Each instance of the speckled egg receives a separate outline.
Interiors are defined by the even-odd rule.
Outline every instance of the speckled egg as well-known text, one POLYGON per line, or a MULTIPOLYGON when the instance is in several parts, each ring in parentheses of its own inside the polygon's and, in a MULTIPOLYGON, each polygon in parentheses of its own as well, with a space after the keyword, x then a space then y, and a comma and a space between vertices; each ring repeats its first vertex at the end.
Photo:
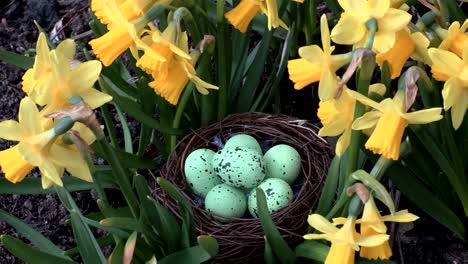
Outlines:
POLYGON ((196 194, 204 198, 210 190, 215 186, 222 183, 220 179, 216 175, 213 170, 212 164, 212 160, 215 152, 209 149, 197 149, 190 154, 186 159, 184 167, 184 171, 186 179, 189 184, 194 192, 196 194))
POLYGON ((284 144, 280 144, 273 147, 266 152, 264 156, 264 160, 267 178, 278 178, 283 180, 290 184, 292 184, 297 178, 300 172, 301 166, 301 158, 299 153, 292 147, 284 144))
MULTIPOLYGON (((275 178, 268 178, 257 187, 260 188, 265 192, 266 199, 268 207, 270 213, 273 213, 287 206, 292 202, 293 198, 293 193, 291 188, 288 183, 281 179, 275 178)), ((257 200, 256 189, 253 189, 248 197, 248 209, 252 216, 257 217, 257 200)))
POLYGON ((243 147, 236 147, 226 148, 226 147, 222 150, 217 152, 213 157, 213 168, 218 177, 225 183, 233 187, 246 188, 253 188, 262 182, 265 177, 265 172, 262 154, 254 150, 243 147))
POLYGON ((255 138, 249 135, 245 134, 239 134, 230 138, 226 143, 224 147, 226 148, 235 147, 244 147, 252 149, 262 154, 262 150, 259 144, 255 138))
POLYGON ((226 184, 221 184, 214 187, 210 190, 206 196, 205 201, 205 208, 208 212, 212 213, 217 220, 224 223, 232 221, 231 217, 242 217, 245 213, 247 206, 247 200, 245 194, 240 190, 234 187, 230 186, 226 184))

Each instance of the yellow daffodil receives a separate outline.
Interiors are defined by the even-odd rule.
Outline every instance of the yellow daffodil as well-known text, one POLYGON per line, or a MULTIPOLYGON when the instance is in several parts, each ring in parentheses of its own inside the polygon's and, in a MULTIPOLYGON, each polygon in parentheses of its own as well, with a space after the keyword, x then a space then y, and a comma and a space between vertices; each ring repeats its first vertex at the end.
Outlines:
MULTIPOLYGON (((398 222, 411 222, 416 220, 419 218, 415 215, 410 213, 406 210, 401 211, 397 212, 393 215, 388 215, 382 217, 378 209, 375 204, 374 200, 371 196, 370 198, 366 203, 364 207, 362 219, 356 222, 361 224, 360 227, 361 235, 365 236, 369 236, 379 234, 386 234, 387 229, 384 223, 385 221, 398 222)), ((360 256, 365 258, 372 259, 389 259, 392 255, 392 251, 387 240, 383 244, 371 247, 362 247, 360 252, 360 256)))
POLYGON ((337 81, 336 71, 351 60, 351 54, 331 55, 335 47, 330 45, 330 34, 326 16, 323 14, 320 21, 322 45, 322 50, 318 45, 314 45, 302 47, 299 50, 300 59, 290 60, 288 63, 288 69, 290 78, 295 84, 295 89, 301 89, 309 84, 320 81, 318 91, 320 100, 328 100, 334 97, 336 93, 337 81))
MULTIPOLYGON (((387 228, 384 222, 412 222, 418 219, 419 217, 408 212, 408 210, 402 210, 397 212, 392 215, 381 216, 372 196, 370 196, 369 200, 365 203, 362 218, 357 220, 356 223, 360 224, 361 236, 370 236, 380 234, 384 234, 387 232, 387 228)), ((361 247, 360 256, 369 259, 390 259, 392 252, 387 240, 380 245, 369 247, 361 247)), ((347 219, 343 217, 333 218, 333 225, 340 225, 345 223, 347 219)))
POLYGON ((339 229, 322 216, 318 214, 313 214, 308 216, 308 223, 314 228, 323 233, 324 234, 308 234, 303 237, 306 239, 325 239, 331 242, 330 250, 325 261, 325 264, 334 264, 338 263, 345 264, 353 264, 354 262, 355 251, 359 251, 360 246, 370 247, 379 245, 388 240, 389 236, 384 234, 380 234, 368 236, 364 236, 356 232, 355 227, 355 217, 348 217, 343 226, 339 229))
POLYGON ((349 145, 351 136, 351 128, 353 120, 355 104, 355 99, 348 94, 348 89, 345 87, 341 95, 338 99, 332 99, 325 101, 320 101, 317 114, 323 126, 319 131, 319 136, 340 136, 336 144, 336 155, 341 156, 346 150, 349 145))
POLYGON ((458 21, 453 22, 448 29, 449 30, 439 29, 436 31, 444 39, 439 46, 439 48, 444 50, 448 50, 456 54, 462 58, 465 45, 468 45, 468 33, 465 32, 468 28, 468 20, 466 20, 460 28, 460 22, 458 21))
POLYGON ((143 41, 136 40, 138 48, 144 50, 144 55, 137 61, 136 65, 145 71, 149 74, 157 72, 160 78, 164 79, 167 77, 169 68, 176 56, 190 60, 191 58, 187 52, 178 47, 181 46, 185 47, 189 43, 181 43, 187 39, 183 37, 179 39, 175 22, 170 22, 162 34, 159 30, 155 29, 151 32, 151 35, 147 36, 148 40, 146 40, 152 44, 148 45, 143 41))
MULTIPOLYGON (((160 40, 158 45, 163 45, 164 47, 157 51, 150 49, 145 49, 145 51, 152 52, 161 52, 159 56, 163 56, 164 61, 159 61, 154 64, 148 63, 147 65, 144 59, 139 63, 148 70, 154 68, 155 70, 151 72, 154 80, 148 84, 154 89, 156 93, 165 99, 171 104, 176 105, 183 90, 188 81, 191 80, 195 85, 198 91, 203 94, 208 94, 208 89, 218 89, 218 87, 205 82, 198 77, 194 68, 194 64, 197 60, 194 56, 199 56, 199 52, 195 51, 189 55, 188 44, 188 37, 186 32, 180 32, 178 35, 179 43, 174 43, 175 38, 160 40)), ((171 33, 167 35, 173 35, 171 33)))
MULTIPOLYGON (((276 28, 280 26, 286 29, 288 28, 286 24, 279 18, 278 9, 278 0, 243 0, 234 8, 225 14, 226 19, 237 29, 242 32, 246 32, 249 25, 252 20, 256 14, 260 11, 265 14, 268 18, 268 29, 276 28)), ((304 0, 292 0, 296 2, 303 3, 304 0)))
POLYGON ((391 8, 391 0, 337 0, 344 10, 339 21, 330 34, 333 41, 339 44, 355 45, 357 47, 363 47, 367 40, 368 30, 366 27, 366 22, 373 18, 377 20, 377 29, 374 40, 372 49, 379 53, 384 53, 393 47, 396 39, 396 33, 403 29, 408 24, 411 19, 411 15, 401 9, 391 8))
POLYGON ((132 54, 137 54, 135 43, 135 39, 139 37, 139 33, 144 27, 148 21, 145 19, 136 20, 131 22, 125 15, 119 7, 118 3, 114 0, 92 0, 91 7, 100 19, 102 23, 106 24, 109 30, 106 34, 96 39, 91 40, 89 43, 95 54, 105 66, 109 66, 116 58, 130 47, 132 54))
MULTIPOLYGON (((51 52, 48 46, 45 34, 41 32, 39 35, 36 46, 36 52, 35 61, 33 67, 27 70, 22 79, 22 85, 23 91, 27 94, 33 94, 43 89, 46 89, 50 82, 52 78, 52 65, 50 55, 51 52)), ((70 39, 66 39, 60 43, 57 47, 55 51, 63 54, 68 60, 72 60, 74 57, 76 48, 74 41, 70 39)))
POLYGON ((388 98, 379 103, 376 102, 356 92, 350 90, 351 95, 357 100, 364 104, 369 106, 377 110, 368 112, 361 117, 356 119, 351 127, 356 130, 368 129, 375 126, 375 128, 365 145, 366 148, 377 154, 380 154, 389 159, 398 160, 401 140, 405 129, 408 124, 424 124, 436 121, 442 119, 441 108, 431 108, 409 113, 406 113, 406 108, 403 92, 398 92, 393 99, 388 98))
POLYGON ((429 55, 433 63, 432 70, 434 78, 441 81, 445 81, 444 87, 442 93, 444 104, 444 110, 447 110, 451 108, 452 124, 455 129, 458 129, 462 123, 466 112, 468 108, 468 46, 466 44, 462 59, 452 52, 440 49, 433 48, 429 49, 429 55))
POLYGON ((51 53, 52 76, 48 86, 35 93, 30 93, 30 96, 38 105, 45 106, 41 113, 46 114, 61 109, 69 105, 68 99, 72 96, 80 96, 94 109, 113 99, 112 97, 93 88, 92 87, 97 80, 101 71, 101 63, 96 60, 84 62, 79 64, 72 70, 69 60, 61 53, 53 50, 51 53))
POLYGON ((21 181, 34 167, 38 167, 43 178, 42 183, 43 188, 50 187, 51 183, 62 186, 62 182, 61 177, 65 169, 75 176, 87 181, 92 181, 90 173, 86 164, 79 154, 66 148, 54 143, 57 137, 52 126, 52 122, 44 122, 35 104, 28 96, 21 100, 18 118, 19 122, 11 120, 4 121, 0 123, 0 137, 7 140, 20 141, 17 145, 6 150, 0 152, 0 165, 7 179, 14 183, 21 181))

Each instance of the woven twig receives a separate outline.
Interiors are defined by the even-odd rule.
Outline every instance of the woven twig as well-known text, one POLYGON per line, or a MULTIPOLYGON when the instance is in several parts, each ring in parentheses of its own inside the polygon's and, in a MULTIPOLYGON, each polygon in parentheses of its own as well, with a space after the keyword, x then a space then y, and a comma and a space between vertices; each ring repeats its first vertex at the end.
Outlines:
MULTIPOLYGON (((220 223, 213 219, 200 203, 200 199, 193 193, 186 181, 183 168, 186 157, 193 151, 200 148, 208 148, 215 151, 219 150, 219 138, 224 143, 234 134, 244 133, 255 137, 262 146, 271 146, 279 144, 287 144, 293 147, 300 153, 302 161, 301 173, 292 190, 295 190, 293 202, 287 207, 273 214, 272 217, 280 232, 290 245, 295 245, 301 241, 308 228, 307 215, 316 205, 323 181, 329 162, 329 148, 325 141, 316 134, 317 129, 306 122, 283 115, 273 115, 261 113, 243 113, 229 116, 222 121, 205 128, 198 129, 182 139, 164 167, 158 174, 167 179, 177 186, 192 205, 196 229, 199 234, 209 234, 216 238, 220 245, 219 255, 215 258, 214 263, 252 263, 262 257, 264 245, 264 234, 259 220, 252 218, 244 218, 225 224, 220 223)), ((153 192, 153 196, 180 218, 176 202, 160 189, 156 188, 153 192)))

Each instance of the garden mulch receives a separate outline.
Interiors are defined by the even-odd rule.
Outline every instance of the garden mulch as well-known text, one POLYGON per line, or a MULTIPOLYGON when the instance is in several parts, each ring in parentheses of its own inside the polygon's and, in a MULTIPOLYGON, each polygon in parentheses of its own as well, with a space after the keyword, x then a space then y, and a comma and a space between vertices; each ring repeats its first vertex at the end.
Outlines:
MULTIPOLYGON (((29 50, 35 48, 38 32, 33 22, 33 18, 48 32, 54 31, 60 37, 84 33, 89 29, 87 25, 88 16, 87 11, 88 1, 78 0, 57 0, 53 1, 33 0, 5 0, 0 2, 0 48, 24 54, 32 54, 29 50)), ((468 263, 468 252, 467 245, 457 238, 448 230, 427 216, 410 202, 402 198, 401 208, 407 208, 422 218, 413 224, 406 224, 398 225, 394 232, 393 243, 394 255, 393 260, 398 263, 468 263)), ((50 239, 63 250, 75 247, 71 226, 65 223, 69 216, 55 194, 43 195, 0 195, 0 208, 20 218, 50 239)), ((0 121, 8 119, 16 119, 19 103, 24 94, 21 89, 21 76, 25 72, 13 66, 0 62, 0 121)), ((300 91, 295 91, 290 83, 285 79, 282 83, 282 98, 286 98, 285 103, 282 107, 284 113, 301 118, 316 120, 314 110, 317 106, 318 97, 311 86, 300 91)), ((72 195, 83 213, 97 212, 97 208, 93 192, 77 192, 72 195)), ((0 263, 23 263, 0 246, 0 263)), ((7 234, 22 238, 5 222, 0 221, 0 234, 7 234)), ((13 144, 0 139, 0 151, 13 144)), ((33 172, 31 177, 37 177, 39 173, 33 172)))

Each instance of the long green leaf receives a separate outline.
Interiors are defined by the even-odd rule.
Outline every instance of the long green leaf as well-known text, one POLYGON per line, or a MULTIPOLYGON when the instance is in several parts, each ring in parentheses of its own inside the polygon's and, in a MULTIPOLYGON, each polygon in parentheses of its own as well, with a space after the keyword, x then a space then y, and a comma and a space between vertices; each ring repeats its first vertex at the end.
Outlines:
POLYGON ((158 264, 173 264, 177 263, 192 264, 199 264, 211 259, 211 255, 201 246, 199 245, 197 246, 192 247, 184 249, 183 249, 165 257, 160 260, 158 260, 158 264))
POLYGON ((296 257, 294 253, 289 247, 287 243, 283 238, 276 227, 272 219, 267 207, 266 197, 262 189, 258 188, 256 190, 257 197, 258 211, 258 215, 264 231, 265 235, 269 242, 276 256, 280 259, 281 263, 287 264, 296 262, 296 257))
POLYGON ((328 173, 326 177, 324 186, 320 197, 318 206, 316 212, 319 214, 324 215, 328 212, 332 205, 336 195, 336 191, 338 184, 340 164, 340 156, 335 156, 331 162, 329 168, 328 173))
POLYGON ((265 242, 264 255, 264 260, 266 264, 276 264, 277 262, 274 254, 269 242, 268 241, 266 237, 264 238, 265 242))
MULTIPOLYGON (((123 151, 114 147, 112 147, 112 149, 123 166, 127 168, 144 169, 157 169, 161 165, 159 162, 152 160, 139 156, 123 151)), ((100 148, 96 147, 97 143, 93 143, 92 146, 93 151, 99 156, 105 158, 107 157, 106 153, 103 152, 100 148)))
POLYGON ((14 216, 0 209, 0 220, 4 221, 16 229, 17 232, 21 234, 29 240, 36 247, 40 250, 49 254, 57 256, 66 259, 71 260, 66 256, 65 256, 63 251, 61 250, 48 239, 40 233, 26 224, 22 221, 14 216))
POLYGON ((0 49, 0 61, 3 61, 14 65, 24 70, 26 70, 32 67, 34 63, 34 58, 21 55, 14 52, 7 51, 3 49, 0 49))
POLYGON ((395 163, 394 165, 387 169, 386 174, 408 198, 424 211, 440 223, 452 231, 458 236, 463 239, 465 239, 465 229, 461 220, 444 204, 438 200, 434 194, 426 188, 424 184, 418 180, 416 175, 399 163, 395 163))
POLYGON ((73 210, 70 212, 71 216, 71 220, 74 237, 76 241, 78 247, 80 251, 80 254, 85 264, 88 263, 92 264, 101 263, 105 264, 106 260, 97 242, 88 226, 84 223, 79 212, 73 210))
POLYGON ((14 255, 25 262, 31 264, 48 264, 52 263, 69 264, 76 263, 70 260, 60 257, 38 250, 11 236, 7 235, 0 236, 0 240, 5 248, 9 251, 14 255))
POLYGON ((115 247, 114 248, 108 260, 108 264, 122 264, 124 252, 125 241, 119 241, 115 247))
POLYGON ((170 253, 175 252, 179 248, 180 236, 181 230, 176 218, 169 210, 151 197, 146 197, 151 201, 152 201, 156 210, 157 215, 149 215, 153 223, 153 227, 158 233, 161 237, 164 242, 170 253))
MULTIPOLYGON (((43 189, 41 183, 41 178, 26 178, 20 182, 14 184, 10 182, 4 178, 0 178, 0 194, 45 194, 54 192, 54 188, 43 189)), ((87 182, 75 177, 71 177, 67 176, 62 178, 64 185, 71 191, 80 191, 94 189, 96 184, 87 182)), ((109 188, 115 188, 115 185, 105 181, 104 187, 109 188)))
POLYGON ((107 232, 116 236, 120 238, 126 239, 127 238, 130 236, 130 233, 115 227, 107 226, 100 224, 100 222, 84 217, 83 216, 83 221, 88 225, 107 232))
POLYGON ((307 240, 297 246, 295 250, 297 256, 299 257, 311 259, 316 260, 314 261, 324 262, 328 254, 329 248, 330 247, 322 243, 312 240, 307 240))

